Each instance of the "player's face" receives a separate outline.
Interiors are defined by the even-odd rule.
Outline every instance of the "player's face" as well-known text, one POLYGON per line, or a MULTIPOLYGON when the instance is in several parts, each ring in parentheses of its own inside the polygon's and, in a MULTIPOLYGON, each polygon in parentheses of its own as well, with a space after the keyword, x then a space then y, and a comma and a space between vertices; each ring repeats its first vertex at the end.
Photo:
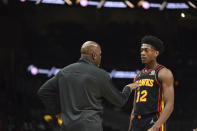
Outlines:
POLYGON ((156 50, 154 49, 153 48, 151 45, 147 44, 142 44, 141 47, 141 51, 140 49, 141 53, 141 60, 143 64, 147 64, 156 59, 157 55, 156 54, 156 50))

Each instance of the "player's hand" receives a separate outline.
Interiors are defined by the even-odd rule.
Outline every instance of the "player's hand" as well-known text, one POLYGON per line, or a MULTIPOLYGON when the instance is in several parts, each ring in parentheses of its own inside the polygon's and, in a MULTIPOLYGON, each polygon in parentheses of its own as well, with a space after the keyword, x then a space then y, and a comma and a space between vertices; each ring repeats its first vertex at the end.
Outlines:
POLYGON ((149 131, 159 131, 159 129, 154 126, 153 126, 149 129, 147 130, 149 131))
POLYGON ((130 122, 129 126, 128 131, 130 131, 132 126, 132 122, 135 116, 133 115, 135 114, 131 114, 130 118, 130 122))
POLYGON ((130 118, 132 121, 135 117, 135 115, 133 114, 131 114, 130 118))
POLYGON ((140 83, 133 83, 126 85, 129 86, 131 91, 136 89, 137 88, 138 88, 140 83))

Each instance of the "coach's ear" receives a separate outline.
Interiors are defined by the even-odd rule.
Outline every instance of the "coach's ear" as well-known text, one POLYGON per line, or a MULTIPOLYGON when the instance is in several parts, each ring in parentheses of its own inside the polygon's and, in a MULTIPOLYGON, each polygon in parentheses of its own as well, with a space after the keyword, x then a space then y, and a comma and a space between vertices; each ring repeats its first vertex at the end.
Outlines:
POLYGON ((94 51, 92 54, 92 58, 95 62, 97 56, 96 55, 94 51))

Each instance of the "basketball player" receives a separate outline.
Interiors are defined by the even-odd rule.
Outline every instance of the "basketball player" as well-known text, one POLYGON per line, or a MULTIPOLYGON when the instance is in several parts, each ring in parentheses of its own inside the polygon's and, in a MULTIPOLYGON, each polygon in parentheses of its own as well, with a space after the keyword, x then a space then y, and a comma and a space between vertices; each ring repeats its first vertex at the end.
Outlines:
POLYGON ((162 65, 157 62, 157 57, 162 53, 164 48, 163 46, 163 42, 159 39, 153 36, 146 36, 142 38, 141 43, 141 60, 142 62, 145 66, 146 67, 139 72, 134 80, 135 83, 140 83, 138 88, 136 89, 135 94, 133 105, 133 108, 131 114, 129 127, 129 131, 165 131, 166 129, 166 122, 173 110, 174 104, 174 89, 173 85, 174 81, 173 75, 171 71, 162 65))

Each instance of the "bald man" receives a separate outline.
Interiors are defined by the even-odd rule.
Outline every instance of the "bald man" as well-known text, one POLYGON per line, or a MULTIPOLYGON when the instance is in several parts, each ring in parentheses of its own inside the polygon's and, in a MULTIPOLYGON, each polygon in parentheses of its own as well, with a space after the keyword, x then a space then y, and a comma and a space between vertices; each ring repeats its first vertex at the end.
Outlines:
POLYGON ((102 122, 103 106, 102 104, 104 99, 113 104, 120 107, 124 105, 127 101, 132 90, 138 87, 138 84, 134 83, 125 86, 122 92, 120 92, 115 88, 111 82, 109 74, 102 69, 98 68, 100 64, 101 60, 101 49, 100 45, 95 42, 91 41, 87 41, 82 45, 81 50, 81 57, 78 62, 72 64, 65 67, 57 73, 58 74, 49 80, 39 89, 38 94, 40 98, 44 103, 49 114, 54 115, 61 114, 62 119, 63 123, 61 127, 61 131, 102 131, 102 122))

